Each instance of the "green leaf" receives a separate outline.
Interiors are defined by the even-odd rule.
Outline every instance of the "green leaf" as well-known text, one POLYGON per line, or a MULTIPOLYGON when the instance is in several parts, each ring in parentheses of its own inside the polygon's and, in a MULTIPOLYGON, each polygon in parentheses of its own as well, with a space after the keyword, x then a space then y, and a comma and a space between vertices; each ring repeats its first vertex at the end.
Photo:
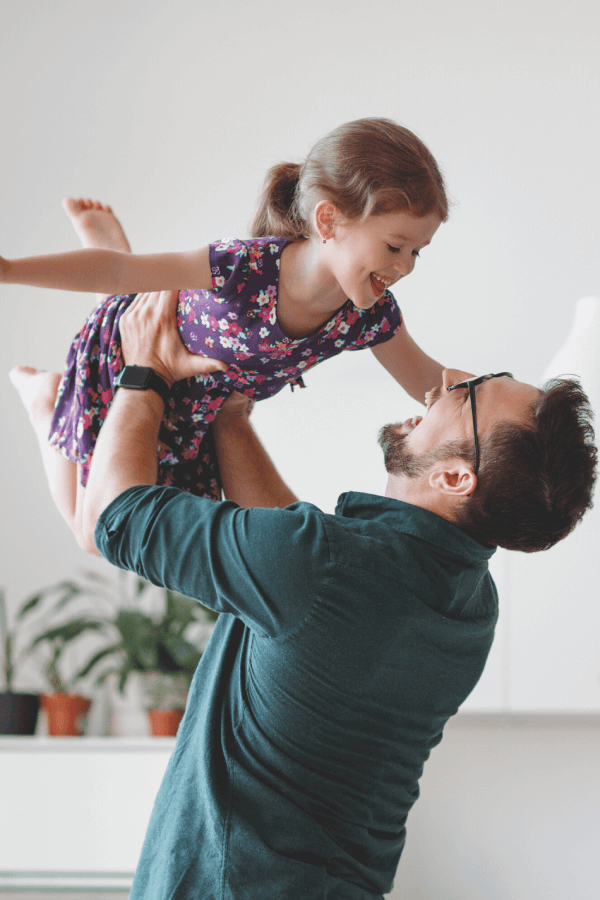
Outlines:
POLYGON ((16 616, 17 621, 22 620, 29 612, 37 607, 47 592, 43 591, 34 595, 27 600, 20 609, 16 616))
POLYGON ((14 673, 13 646, 13 634, 7 633, 4 645, 5 650, 3 667, 6 686, 6 690, 9 694, 12 690, 14 673))
POLYGON ((166 601, 166 608, 163 621, 168 627, 172 631, 182 634, 185 630, 196 618, 195 602, 189 598, 172 590, 165 589, 166 601))
POLYGON ((121 694, 124 694, 127 681, 130 675, 134 670, 130 665, 126 665, 121 671, 118 685, 118 689, 121 694))
POLYGON ((114 645, 101 649, 73 676, 73 680, 77 681, 87 676, 92 669, 103 659, 117 652, 121 652, 122 648, 120 644, 114 644, 114 645))
POLYGON ((147 590, 152 584, 146 580, 138 575, 136 582, 135 589, 135 596, 139 596, 147 590))
POLYGON ((105 670, 96 678, 95 685, 97 686, 101 686, 109 675, 113 674, 120 675, 122 671, 121 669, 111 668, 105 670))
POLYGON ((92 570, 86 569, 82 569, 82 573, 89 581, 96 582, 103 585, 105 587, 110 589, 111 583, 109 579, 102 575, 92 570))
POLYGON ((104 622, 86 619, 75 619, 58 626, 49 629, 34 638, 31 644, 32 648, 37 646, 44 641, 59 641, 63 646, 89 630, 94 631, 100 631, 105 627, 104 622))

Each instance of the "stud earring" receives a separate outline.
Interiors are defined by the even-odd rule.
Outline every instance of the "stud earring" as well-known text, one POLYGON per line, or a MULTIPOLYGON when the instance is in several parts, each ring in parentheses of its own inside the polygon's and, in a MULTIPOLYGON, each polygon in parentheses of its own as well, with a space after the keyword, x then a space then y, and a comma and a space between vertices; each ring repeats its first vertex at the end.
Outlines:
POLYGON ((323 239, 322 243, 323 242, 325 244, 327 243, 327 239, 323 239))

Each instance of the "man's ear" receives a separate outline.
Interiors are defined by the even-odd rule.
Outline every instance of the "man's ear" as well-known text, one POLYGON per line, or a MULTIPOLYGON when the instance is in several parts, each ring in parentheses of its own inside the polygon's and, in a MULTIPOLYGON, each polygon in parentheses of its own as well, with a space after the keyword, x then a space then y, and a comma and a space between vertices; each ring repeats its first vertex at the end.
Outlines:
POLYGON ((317 232, 323 240, 328 240, 334 237, 335 223, 337 220, 337 209, 331 201, 327 200, 322 200, 317 205, 314 211, 315 224, 317 232))
POLYGON ((429 486, 435 491, 444 495, 448 498, 454 497, 459 498, 470 495, 476 487, 477 479, 472 466, 467 460, 453 458, 437 464, 433 467, 428 476, 429 486))

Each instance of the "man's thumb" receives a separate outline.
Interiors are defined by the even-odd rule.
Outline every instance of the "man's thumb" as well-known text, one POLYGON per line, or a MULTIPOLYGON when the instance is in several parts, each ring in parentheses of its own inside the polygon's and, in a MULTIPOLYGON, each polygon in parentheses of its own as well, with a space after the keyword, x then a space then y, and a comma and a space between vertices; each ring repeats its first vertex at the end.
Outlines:
POLYGON ((208 357, 202 357, 195 355, 191 355, 185 366, 187 371, 183 377, 192 377, 196 375, 200 375, 217 371, 227 371, 228 367, 226 362, 208 357))

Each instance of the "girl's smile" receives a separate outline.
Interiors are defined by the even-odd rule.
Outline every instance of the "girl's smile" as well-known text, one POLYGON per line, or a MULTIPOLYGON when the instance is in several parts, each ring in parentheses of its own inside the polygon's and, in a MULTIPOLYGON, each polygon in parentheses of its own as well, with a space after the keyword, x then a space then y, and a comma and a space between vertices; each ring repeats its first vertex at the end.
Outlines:
POLYGON ((375 273, 371 273, 370 277, 374 293, 377 299, 384 294, 387 289, 394 283, 394 280, 376 275, 375 273))
POLYGON ((334 214, 324 233, 328 243, 323 249, 323 257, 337 282, 345 299, 350 299, 358 309, 370 309, 396 281, 412 272, 421 249, 428 245, 441 222, 436 213, 417 218, 406 212, 391 212, 369 217, 363 221, 336 221, 334 214))

